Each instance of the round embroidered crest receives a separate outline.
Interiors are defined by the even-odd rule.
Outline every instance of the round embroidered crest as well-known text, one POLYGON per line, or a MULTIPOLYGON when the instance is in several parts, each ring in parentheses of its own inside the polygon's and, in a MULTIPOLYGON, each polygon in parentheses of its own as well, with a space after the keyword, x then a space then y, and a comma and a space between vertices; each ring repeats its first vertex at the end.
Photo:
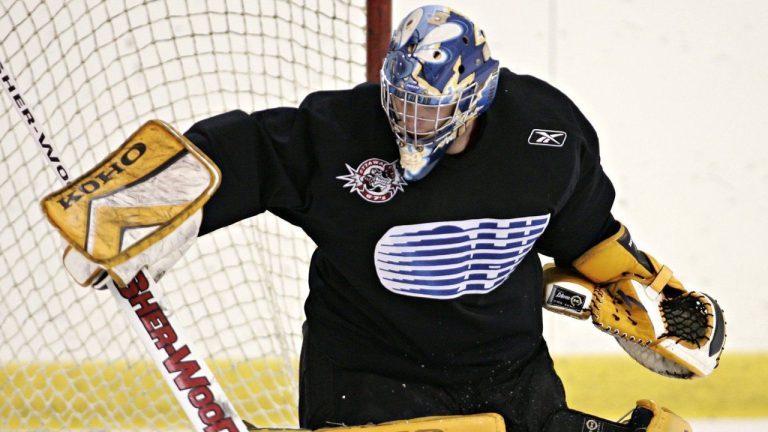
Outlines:
POLYGON ((350 193, 355 192, 364 199, 369 202, 378 203, 389 201, 399 191, 404 191, 404 186, 408 184, 402 178, 397 168, 397 161, 393 162, 388 162, 376 158, 372 158, 363 162, 356 168, 352 168, 349 164, 345 164, 350 174, 336 177, 337 179, 347 181, 342 187, 350 188, 350 193))

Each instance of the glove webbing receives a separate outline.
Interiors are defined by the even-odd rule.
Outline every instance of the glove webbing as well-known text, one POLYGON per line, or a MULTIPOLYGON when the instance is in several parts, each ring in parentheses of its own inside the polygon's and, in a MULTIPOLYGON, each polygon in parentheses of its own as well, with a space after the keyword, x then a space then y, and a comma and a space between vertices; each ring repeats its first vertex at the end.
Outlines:
POLYGON ((661 306, 667 326, 667 335, 675 337, 700 347, 702 343, 707 341, 707 330, 711 327, 709 323, 709 318, 711 315, 697 296, 688 293, 683 295, 662 301, 661 306))

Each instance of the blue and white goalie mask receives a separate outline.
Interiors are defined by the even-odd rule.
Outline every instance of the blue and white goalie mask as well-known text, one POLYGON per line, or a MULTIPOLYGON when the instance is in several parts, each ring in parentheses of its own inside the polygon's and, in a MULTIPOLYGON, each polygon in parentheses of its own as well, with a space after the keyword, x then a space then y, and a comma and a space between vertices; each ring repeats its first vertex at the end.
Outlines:
POLYGON ((400 150, 400 165, 405 179, 410 181, 419 180, 429 173, 459 135, 463 133, 467 124, 487 109, 494 97, 498 79, 498 61, 492 59, 483 32, 462 14, 443 6, 424 6, 413 11, 402 21, 394 32, 381 72, 381 101, 400 150))

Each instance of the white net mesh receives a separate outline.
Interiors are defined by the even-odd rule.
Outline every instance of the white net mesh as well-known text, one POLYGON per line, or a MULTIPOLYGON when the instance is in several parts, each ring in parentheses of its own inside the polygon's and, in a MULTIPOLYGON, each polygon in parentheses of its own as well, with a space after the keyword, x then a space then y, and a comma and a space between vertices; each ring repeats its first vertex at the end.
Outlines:
MULTIPOLYGON (((237 108, 249 111, 296 103, 311 90, 339 88, 365 80, 365 0, 225 1, 2 1, 0 7, 0 60, 15 76, 39 122, 43 124, 69 173, 79 175, 113 150, 142 123, 151 118, 164 119, 183 132, 196 120, 237 108)), ((61 267, 62 243, 43 219, 38 200, 59 185, 6 96, 0 104, 0 349, 0 430, 41 429, 159 430, 188 428, 185 418, 106 292, 75 287, 61 267)), ((200 348, 243 418, 261 426, 296 425, 296 366, 306 284, 306 267, 312 247, 301 232, 270 216, 265 214, 199 239, 198 245, 160 282, 160 290, 189 336, 200 348)))

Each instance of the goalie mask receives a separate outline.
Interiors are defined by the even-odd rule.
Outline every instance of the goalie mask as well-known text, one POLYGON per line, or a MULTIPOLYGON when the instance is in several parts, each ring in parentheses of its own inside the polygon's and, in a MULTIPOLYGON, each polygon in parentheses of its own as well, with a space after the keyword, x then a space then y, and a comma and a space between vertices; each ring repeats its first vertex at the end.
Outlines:
POLYGON ((468 123, 488 108, 495 94, 498 77, 498 61, 492 59, 483 32, 464 16, 449 8, 441 6, 424 6, 413 11, 403 20, 393 34, 381 72, 381 101, 400 150, 400 166, 406 180, 419 180, 429 173, 468 123))

